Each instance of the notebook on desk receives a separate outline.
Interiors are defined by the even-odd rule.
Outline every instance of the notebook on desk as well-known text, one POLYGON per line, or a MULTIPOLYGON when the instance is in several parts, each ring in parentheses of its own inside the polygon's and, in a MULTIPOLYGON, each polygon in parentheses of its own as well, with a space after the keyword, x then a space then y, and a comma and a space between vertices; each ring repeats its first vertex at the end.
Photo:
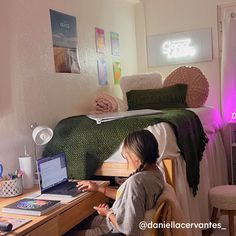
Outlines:
POLYGON ((69 181, 68 174, 67 162, 65 153, 62 152, 53 156, 47 157, 42 158, 37 160, 37 166, 39 185, 40 190, 42 195, 46 196, 49 195, 53 196, 57 195, 63 197, 73 197, 83 192, 76 187, 77 183, 78 182, 75 182, 69 181))

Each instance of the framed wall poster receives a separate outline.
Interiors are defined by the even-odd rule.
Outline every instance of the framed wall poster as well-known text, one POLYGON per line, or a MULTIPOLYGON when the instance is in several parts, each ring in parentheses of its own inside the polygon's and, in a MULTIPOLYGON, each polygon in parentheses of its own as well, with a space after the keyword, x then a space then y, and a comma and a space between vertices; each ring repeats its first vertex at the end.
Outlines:
POLYGON ((114 32, 110 32, 111 47, 111 51, 113 56, 118 56, 120 55, 119 48, 119 34, 114 32))
POLYGON ((59 12, 50 9, 51 24, 52 32, 53 46, 54 58, 55 68, 56 72, 61 73, 80 73, 80 69, 78 53, 77 27, 76 24, 76 17, 72 16, 59 12))
POLYGON ((101 59, 97 60, 98 77, 99 86, 100 85, 106 85, 108 84, 107 77, 107 64, 105 60, 103 59, 99 60, 101 59))
POLYGON ((113 62, 113 70, 114 82, 115 84, 119 84, 120 83, 121 73, 121 66, 120 62, 113 62))
POLYGON ((104 30, 99 28, 95 28, 95 35, 96 51, 99 53, 104 53, 105 45, 105 34, 104 30))

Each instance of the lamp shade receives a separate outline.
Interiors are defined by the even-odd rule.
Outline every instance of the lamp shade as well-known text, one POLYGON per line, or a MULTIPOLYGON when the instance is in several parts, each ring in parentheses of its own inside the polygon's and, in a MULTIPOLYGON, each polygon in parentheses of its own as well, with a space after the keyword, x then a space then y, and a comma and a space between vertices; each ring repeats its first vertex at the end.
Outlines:
POLYGON ((38 126, 34 128, 32 134, 33 139, 36 145, 42 145, 46 144, 50 141, 53 136, 53 130, 48 127, 44 126, 38 126))

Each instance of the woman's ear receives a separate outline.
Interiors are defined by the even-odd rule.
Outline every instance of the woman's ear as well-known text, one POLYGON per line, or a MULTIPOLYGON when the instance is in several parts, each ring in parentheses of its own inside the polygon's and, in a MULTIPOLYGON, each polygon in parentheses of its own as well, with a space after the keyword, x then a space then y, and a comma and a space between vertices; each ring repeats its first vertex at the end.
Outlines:
POLYGON ((136 157, 135 158, 135 163, 136 161, 137 165, 141 165, 142 163, 140 159, 136 157))

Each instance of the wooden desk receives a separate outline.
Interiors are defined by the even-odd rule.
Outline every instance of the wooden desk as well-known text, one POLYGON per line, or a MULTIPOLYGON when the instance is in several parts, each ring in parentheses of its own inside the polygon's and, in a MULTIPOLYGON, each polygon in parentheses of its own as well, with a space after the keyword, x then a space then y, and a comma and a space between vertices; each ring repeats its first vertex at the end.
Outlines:
MULTIPOLYGON (((101 203, 107 202, 109 200, 104 195, 98 192, 87 192, 86 194, 79 197, 71 202, 64 204, 48 213, 39 217, 36 216, 9 214, 1 212, 0 214, 4 216, 5 215, 14 216, 14 217, 31 219, 32 221, 21 227, 17 229, 8 235, 16 235, 39 236, 47 235, 54 236, 61 235, 65 233, 89 216, 94 212, 93 206, 97 206, 101 203)), ((25 195, 37 190, 36 188, 30 191, 27 191, 22 195, 16 197, 8 198, 0 198, 0 209, 4 206, 14 202, 24 197, 25 195)), ((109 183, 104 181, 103 181, 105 186, 109 183)))

